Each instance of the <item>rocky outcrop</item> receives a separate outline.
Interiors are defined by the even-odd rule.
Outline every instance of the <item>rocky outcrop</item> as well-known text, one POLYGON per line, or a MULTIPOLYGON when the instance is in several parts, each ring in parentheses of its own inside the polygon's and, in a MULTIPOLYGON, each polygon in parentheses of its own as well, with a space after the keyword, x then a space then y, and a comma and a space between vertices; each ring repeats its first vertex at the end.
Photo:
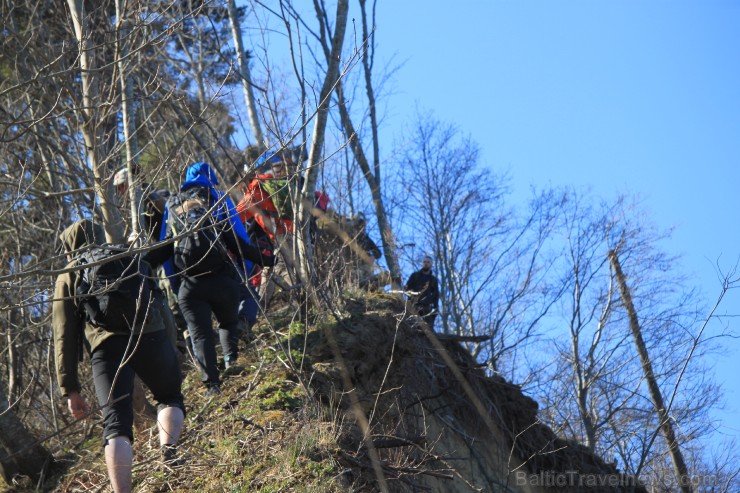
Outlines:
POLYGON ((457 341, 436 337, 419 318, 407 312, 402 301, 385 295, 374 295, 349 301, 337 314, 338 322, 311 333, 307 341, 307 354, 312 360, 311 386, 322 402, 346 413, 348 426, 343 436, 341 460, 369 491, 379 491, 384 482, 389 491, 490 492, 643 492, 643 488, 579 444, 563 440, 537 419, 537 403, 523 394, 520 388, 500 378, 486 376, 466 350, 457 341))

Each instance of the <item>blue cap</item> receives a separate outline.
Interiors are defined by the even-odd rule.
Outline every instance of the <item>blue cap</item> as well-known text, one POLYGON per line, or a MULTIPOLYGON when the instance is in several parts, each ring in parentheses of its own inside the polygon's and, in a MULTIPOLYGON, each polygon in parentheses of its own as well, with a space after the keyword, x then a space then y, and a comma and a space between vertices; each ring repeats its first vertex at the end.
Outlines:
POLYGON ((254 167, 258 168, 266 164, 281 163, 284 159, 282 154, 279 150, 277 151, 267 151, 261 155, 255 162, 254 167))

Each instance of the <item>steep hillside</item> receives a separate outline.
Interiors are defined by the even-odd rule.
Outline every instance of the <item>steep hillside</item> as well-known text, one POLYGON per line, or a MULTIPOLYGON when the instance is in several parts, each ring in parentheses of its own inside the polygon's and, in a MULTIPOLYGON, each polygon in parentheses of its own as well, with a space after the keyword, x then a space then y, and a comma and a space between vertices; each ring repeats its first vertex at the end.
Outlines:
MULTIPOLYGON (((222 395, 206 400, 192 367, 186 378, 187 427, 180 447, 184 465, 168 469, 160 463, 156 435, 152 430, 137 431, 134 478, 139 491, 358 492, 390 491, 395 492, 455 492, 644 491, 583 447, 558 439, 552 431, 537 422, 537 404, 504 380, 485 377, 459 343, 439 339, 404 309, 404 302, 386 295, 348 294, 332 312, 309 316, 309 328, 292 317, 293 311, 285 306, 257 327, 258 336, 240 360, 245 369, 241 374, 227 377, 222 395)), ((83 447, 69 451, 71 464, 62 477, 49 480, 46 489, 63 492, 104 490, 108 489, 97 428, 92 428, 83 447)))

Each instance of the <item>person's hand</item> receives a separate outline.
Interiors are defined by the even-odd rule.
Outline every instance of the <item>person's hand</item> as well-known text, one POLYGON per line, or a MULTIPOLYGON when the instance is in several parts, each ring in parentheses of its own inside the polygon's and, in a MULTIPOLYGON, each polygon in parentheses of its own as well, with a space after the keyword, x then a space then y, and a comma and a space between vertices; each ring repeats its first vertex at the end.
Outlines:
POLYGON ((81 396, 79 392, 73 391, 68 394, 68 408, 72 416, 76 419, 83 419, 87 417, 90 411, 85 399, 81 396))

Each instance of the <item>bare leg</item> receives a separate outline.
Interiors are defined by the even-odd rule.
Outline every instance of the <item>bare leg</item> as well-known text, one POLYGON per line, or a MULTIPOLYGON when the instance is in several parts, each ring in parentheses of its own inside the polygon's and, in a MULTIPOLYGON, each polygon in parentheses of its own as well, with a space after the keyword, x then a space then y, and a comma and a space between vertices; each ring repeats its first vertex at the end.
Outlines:
POLYGON ((157 418, 159 433, 160 445, 176 445, 182 430, 184 419, 183 411, 178 407, 167 407, 159 411, 157 418))
POLYGON ((137 375, 134 380, 132 400, 133 398, 134 420, 134 424, 137 430, 141 430, 149 428, 151 425, 151 420, 156 419, 156 408, 147 400, 142 381, 137 375))
POLYGON ((271 278, 274 273, 274 267, 266 267, 262 269, 261 278, 261 284, 259 290, 260 302, 263 310, 266 311, 269 306, 271 300, 275 290, 275 285, 271 278))
POLYGON ((132 468, 133 454, 131 445, 128 437, 119 436, 108 440, 108 444, 105 447, 105 457, 108 473, 114 493, 128 493, 132 491, 132 468))

